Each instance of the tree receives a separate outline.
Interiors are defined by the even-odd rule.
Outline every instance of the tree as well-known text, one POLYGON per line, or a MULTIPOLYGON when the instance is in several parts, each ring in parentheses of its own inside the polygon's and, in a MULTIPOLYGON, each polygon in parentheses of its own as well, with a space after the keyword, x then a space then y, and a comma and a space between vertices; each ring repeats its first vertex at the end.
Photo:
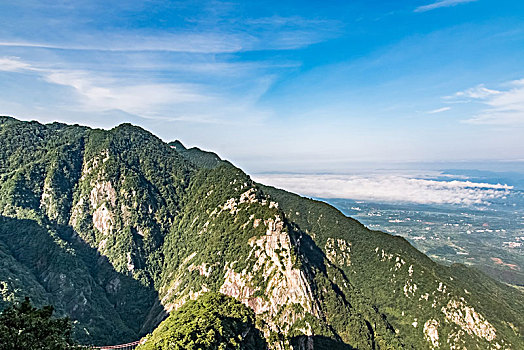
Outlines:
POLYGON ((254 324, 255 316, 252 310, 233 298, 217 293, 205 293, 196 300, 188 301, 179 309, 171 314, 148 338, 145 344, 139 347, 140 350, 196 350, 200 349, 213 350, 262 350, 267 348, 266 342, 254 324))
POLYGON ((54 309, 52 306, 45 306, 39 309, 32 306, 28 297, 21 303, 15 304, 9 307, 0 313, 0 350, 30 350, 34 349, 43 350, 69 350, 76 347, 71 337, 71 321, 67 318, 56 318, 52 317, 54 309))

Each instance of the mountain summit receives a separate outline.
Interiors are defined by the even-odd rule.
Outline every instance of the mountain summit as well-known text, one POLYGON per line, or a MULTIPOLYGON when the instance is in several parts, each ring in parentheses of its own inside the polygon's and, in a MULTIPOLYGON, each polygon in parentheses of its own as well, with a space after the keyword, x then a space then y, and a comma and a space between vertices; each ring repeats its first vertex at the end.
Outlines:
POLYGON ((248 175, 215 154, 193 148, 187 149, 178 141, 168 144, 141 128, 126 124, 107 130, 55 123, 45 125, 35 122, 24 122, 8 117, 0 117, 0 307, 29 295, 38 304, 53 304, 58 312, 73 318, 76 339, 87 344, 116 344, 135 340, 151 331, 172 311, 207 292, 217 292, 233 297, 254 311, 257 327, 270 348, 321 349, 328 347, 347 349, 524 349, 524 295, 520 291, 497 282, 473 269, 460 265, 445 266, 437 264, 411 246, 405 239, 369 229, 327 204, 253 182, 248 175))

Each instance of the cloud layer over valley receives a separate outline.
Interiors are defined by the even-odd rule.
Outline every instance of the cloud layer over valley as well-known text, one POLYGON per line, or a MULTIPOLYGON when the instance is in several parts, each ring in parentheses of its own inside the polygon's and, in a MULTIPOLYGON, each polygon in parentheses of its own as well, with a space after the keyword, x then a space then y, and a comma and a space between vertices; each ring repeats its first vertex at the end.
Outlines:
POLYGON ((318 175, 296 174, 266 174, 253 176, 254 181, 284 189, 306 196, 321 198, 339 198, 391 202, 408 202, 422 204, 453 204, 466 206, 475 205, 488 205, 492 199, 505 197, 513 187, 503 184, 493 184, 459 180, 444 181, 426 178, 417 178, 405 175, 391 174, 356 175, 318 175))

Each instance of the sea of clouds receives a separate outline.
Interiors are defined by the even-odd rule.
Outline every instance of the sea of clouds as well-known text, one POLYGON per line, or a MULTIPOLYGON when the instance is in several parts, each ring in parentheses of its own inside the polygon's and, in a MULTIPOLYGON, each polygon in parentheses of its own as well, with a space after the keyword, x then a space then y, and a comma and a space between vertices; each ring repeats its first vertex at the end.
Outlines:
POLYGON ((468 180, 449 180, 435 179, 398 174, 370 174, 332 175, 292 174, 260 174, 251 177, 257 182, 283 189, 309 197, 324 198, 339 198, 385 202, 407 202, 421 204, 453 204, 465 206, 476 205, 489 205, 491 200, 506 197, 514 187, 503 184, 494 184, 475 182, 468 180))

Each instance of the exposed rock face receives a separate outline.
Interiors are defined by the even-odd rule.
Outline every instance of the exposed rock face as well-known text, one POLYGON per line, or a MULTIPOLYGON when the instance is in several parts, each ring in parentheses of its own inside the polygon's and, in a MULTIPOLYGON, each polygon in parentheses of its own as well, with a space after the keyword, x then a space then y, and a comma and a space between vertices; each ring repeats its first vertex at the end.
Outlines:
POLYGON ((94 210, 93 215, 93 226, 101 233, 105 235, 111 235, 114 229, 114 224, 115 224, 111 208, 116 207, 117 194, 110 181, 94 181, 92 184, 92 188, 89 195, 89 199, 91 207, 94 210))
MULTIPOLYGON (((278 205, 258 194, 256 189, 245 184, 239 186, 239 195, 227 199, 223 204, 207 209, 208 217, 200 213, 191 220, 191 227, 201 236, 212 234, 216 223, 224 219, 242 222, 241 228, 249 238, 243 243, 246 255, 239 255, 238 259, 242 261, 245 267, 238 268, 239 261, 213 261, 213 256, 201 256, 199 251, 192 252, 184 258, 177 273, 172 278, 176 282, 170 283, 169 288, 161 289, 162 303, 167 311, 177 309, 186 301, 198 295, 198 284, 189 288, 183 281, 187 279, 187 272, 197 272, 202 279, 200 290, 208 290, 207 281, 217 279, 221 281, 218 290, 222 293, 234 297, 253 309, 258 316, 263 320, 265 325, 263 330, 268 337, 271 332, 286 333, 297 322, 304 319, 305 315, 320 317, 319 307, 313 295, 311 281, 304 270, 299 268, 298 259, 290 236, 281 215, 278 211, 278 205), (246 212, 255 212, 262 209, 275 214, 269 217, 258 218, 253 214, 242 214, 246 212)), ((311 335, 311 327, 307 325, 299 329, 311 335)), ((209 198, 214 195, 213 190, 206 190, 205 198, 209 198)), ((271 345, 275 348, 283 347, 284 343, 278 341, 271 345)), ((218 257, 223 254, 219 250, 218 257)))
POLYGON ((475 311, 473 307, 467 306, 463 300, 459 300, 451 299, 445 307, 442 307, 442 312, 446 315, 446 319, 456 324, 469 334, 473 334, 492 342, 496 337, 496 330, 484 317, 475 311))
POLYGON ((244 203, 255 203, 257 202, 256 195, 256 191, 254 188, 250 188, 249 190, 241 194, 240 197, 239 203, 241 204, 244 203))
MULTIPOLYGON (((474 278, 464 279, 451 268, 435 264, 400 238, 369 230, 327 205, 254 183, 237 168, 214 157, 210 161, 198 151, 192 151, 193 158, 183 157, 184 149, 171 148, 145 131, 125 125, 110 131, 80 129, 75 139, 64 141, 64 152, 55 152, 65 129, 55 125, 45 132, 58 134, 49 142, 50 151, 33 158, 32 152, 46 149, 46 144, 39 145, 19 159, 10 149, 26 150, 19 147, 0 147, 0 169, 4 169, 0 210, 5 216, 30 221, 36 226, 26 230, 22 239, 8 230, 1 231, 0 242, 0 269, 11 272, 11 266, 20 265, 13 275, 21 278, 0 278, 1 299, 12 299, 27 291, 42 295, 41 300, 51 300, 78 319, 84 334, 125 331, 117 338, 133 340, 161 320, 165 314, 206 291, 218 291, 236 298, 253 309, 258 316, 259 326, 275 349, 287 349, 294 337, 299 348, 308 349, 315 347, 319 336, 339 345, 343 342, 359 350, 439 348, 443 349, 484 348, 511 348, 510 343, 518 343, 523 332, 521 317, 511 312, 520 306, 507 296, 520 300, 503 286, 493 285, 478 287, 474 278), (43 230, 49 243, 44 248, 26 252, 27 242, 37 230, 43 230), (505 300, 500 313, 489 309, 494 299, 478 292, 488 287, 505 300), (213 164, 213 168, 200 167, 196 164, 213 164), (109 321, 116 322, 115 330, 108 327, 109 321), (74 153, 66 151, 76 142, 74 153), (46 160, 58 155, 51 165, 46 160), (26 163, 38 165, 26 169, 26 163)), ((12 135, 20 135, 16 126, 12 135)), ((478 281, 487 281, 479 274, 478 281)))
POLYGON ((349 266, 351 265, 350 252, 351 254, 351 243, 348 243, 346 240, 338 238, 336 239, 332 238, 328 238, 327 242, 325 246, 326 255, 330 262, 344 266, 344 265, 349 266))
POLYGON ((191 272, 195 270, 198 270, 201 276, 209 277, 211 273, 213 270, 213 266, 206 263, 199 264, 201 265, 196 266, 193 264, 192 264, 188 267, 188 271, 191 272))
POLYGON ((423 331, 426 338, 433 348, 439 348, 439 339, 438 328, 439 324, 438 321, 434 320, 435 319, 431 319, 427 321, 426 321, 424 325, 423 331))
POLYGON ((105 235, 111 235, 113 230, 114 220, 112 215, 105 203, 96 209, 93 213, 93 226, 100 232, 105 235))
POLYGON ((283 226, 282 220, 278 216, 274 219, 270 219, 265 222, 268 228, 265 236, 250 241, 256 262, 252 268, 254 272, 261 271, 263 276, 268 281, 266 289, 266 295, 270 295, 270 304, 275 305, 300 304, 305 311, 318 316, 318 312, 312 295, 310 283, 307 279, 303 271, 295 267, 293 261, 293 249, 288 232, 282 232, 283 226))
MULTIPOLYGON (((318 309, 312 295, 310 283, 302 270, 295 268, 292 259, 292 248, 289 236, 283 229, 283 223, 279 216, 265 220, 264 224, 267 228, 266 235, 259 237, 253 237, 249 243, 252 248, 250 255, 256 260, 250 271, 244 270, 240 273, 235 272, 232 268, 227 268, 224 278, 224 282, 220 289, 222 293, 235 297, 251 307, 258 314, 264 314, 270 324, 276 325, 274 318, 286 306, 295 304, 300 305, 303 311, 318 316, 318 309), (252 285, 253 275, 258 273, 263 276, 265 288, 261 290, 261 285, 252 285), (254 296, 257 291, 262 292, 263 296, 254 296)), ((298 314, 291 309, 280 317, 286 319, 289 325, 293 324, 299 317, 303 317, 304 313, 298 314)))
POLYGON ((82 174, 79 182, 88 183, 89 192, 83 192, 74 206, 71 215, 69 222, 73 227, 77 227, 81 220, 91 213, 92 216, 92 224, 94 228, 104 235, 110 235, 114 230, 115 219, 112 210, 116 206, 117 198, 117 194, 111 181, 105 179, 107 175, 101 166, 110 159, 109 150, 103 150, 100 154, 91 159, 85 159, 82 168, 82 174))
POLYGON ((92 184, 92 188, 90 192, 90 198, 89 196, 91 206, 93 209, 97 208, 100 204, 105 202, 110 203, 111 207, 115 207, 117 198, 116 192, 111 182, 109 181, 96 181, 92 184))

